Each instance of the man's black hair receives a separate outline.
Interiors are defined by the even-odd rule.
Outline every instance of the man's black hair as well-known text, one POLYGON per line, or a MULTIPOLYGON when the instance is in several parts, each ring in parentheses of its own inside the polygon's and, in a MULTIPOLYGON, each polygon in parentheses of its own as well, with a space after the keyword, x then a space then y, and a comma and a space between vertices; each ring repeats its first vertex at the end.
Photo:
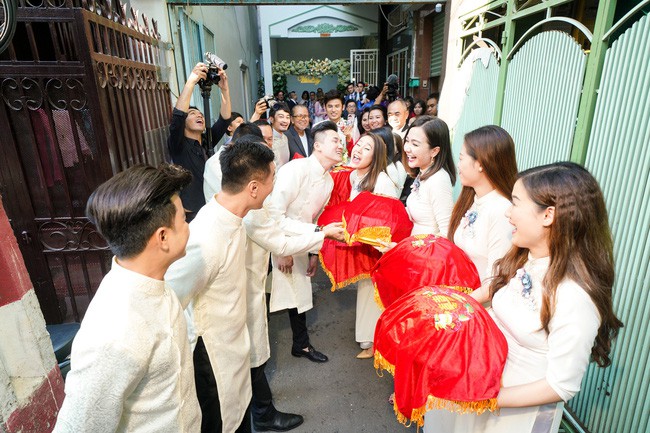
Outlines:
POLYGON ((277 102, 271 109, 269 113, 269 117, 275 117, 275 114, 279 111, 284 111, 288 114, 290 114, 290 110, 288 104, 284 102, 277 102))
POLYGON ((236 194, 242 191, 248 183, 254 180, 263 181, 270 175, 271 171, 270 163, 274 161, 274 152, 266 146, 261 138, 253 135, 245 135, 240 137, 224 149, 219 158, 222 172, 222 190, 230 194, 236 194))
POLYGON ((232 139, 233 142, 243 136, 247 135, 251 135, 259 138, 263 140, 263 135, 258 125, 254 123, 248 122, 244 122, 237 128, 233 134, 232 139))
POLYGON ((163 163, 159 168, 148 166, 135 166, 117 174, 99 186, 90 196, 86 208, 86 216, 95 226, 108 243, 111 250, 118 258, 132 258, 141 253, 157 229, 161 227, 173 227, 176 210, 172 198, 191 182, 192 177, 189 171, 179 166, 163 163))
POLYGON ((259 119, 254 122, 253 123, 259 127, 262 126, 270 126, 270 125, 267 120, 259 119))
POLYGON ((338 133, 338 127, 334 122, 327 120, 328 121, 323 121, 319 123, 312 128, 310 132, 313 140, 316 141, 317 135, 318 135, 328 130, 334 131, 334 132, 338 133))
POLYGON ((231 116, 228 120, 230 125, 230 123, 231 123, 238 118, 243 118, 243 115, 237 112, 231 112, 231 116))
POLYGON ((366 95, 367 99, 372 101, 376 99, 380 94, 381 93, 380 89, 376 86, 370 86, 366 91, 366 95))
POLYGON ((337 90, 335 89, 331 89, 331 90, 324 94, 324 102, 325 106, 329 101, 336 99, 340 100, 343 105, 344 99, 344 98, 341 93, 337 90))

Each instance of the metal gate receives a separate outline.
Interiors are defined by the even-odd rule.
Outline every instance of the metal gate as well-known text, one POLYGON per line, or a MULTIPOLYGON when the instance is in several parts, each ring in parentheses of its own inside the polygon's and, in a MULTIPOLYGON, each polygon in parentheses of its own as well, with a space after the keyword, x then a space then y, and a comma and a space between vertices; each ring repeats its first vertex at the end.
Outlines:
POLYGON ((357 49, 355 50, 350 50, 350 81, 355 83, 359 82, 370 83, 377 85, 378 75, 378 49, 357 49))
POLYGON ((46 320, 51 323, 81 319, 100 281, 110 266, 110 253, 104 240, 84 216, 87 198, 96 187, 115 173, 138 163, 157 164, 166 159, 166 137, 171 105, 167 84, 158 81, 155 70, 158 60, 156 27, 126 17, 122 9, 112 10, 109 2, 77 2, 65 0, 57 2, 38 2, 37 7, 26 1, 19 4, 17 29, 11 44, 0 56, 0 127, 3 132, 0 148, 0 192, 46 320))
POLYGON ((531 38, 517 51, 513 50, 507 77, 502 121, 501 125, 512 135, 516 147, 518 168, 522 170, 538 165, 569 159, 571 152, 586 63, 586 55, 582 48, 570 34, 558 31, 545 31, 531 38))
POLYGON ((650 380, 647 366, 650 361, 650 331, 647 324, 650 305, 650 174, 650 65, 650 15, 642 17, 613 42, 606 54, 605 61, 586 158, 586 166, 600 182, 606 200, 614 241, 616 265, 616 280, 614 290, 614 307, 619 317, 625 324, 612 349, 612 366, 605 369, 590 365, 583 381, 583 390, 568 404, 592 432, 650 432, 650 380))

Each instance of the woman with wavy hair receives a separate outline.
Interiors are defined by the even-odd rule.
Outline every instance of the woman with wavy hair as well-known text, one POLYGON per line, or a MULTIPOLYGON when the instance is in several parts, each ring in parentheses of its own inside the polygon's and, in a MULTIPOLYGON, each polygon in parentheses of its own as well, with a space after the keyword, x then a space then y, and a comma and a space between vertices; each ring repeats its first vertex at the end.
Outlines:
POLYGON ((459 179, 463 187, 452 211, 449 227, 448 238, 463 250, 476 265, 482 284, 492 275, 494 262, 504 256, 511 246, 511 237, 512 227, 504 214, 510 206, 511 192, 517 177, 517 168, 514 143, 509 133, 499 126, 487 125, 466 134, 461 148, 458 165, 459 179))
MULTIPOLYGON (((352 149, 349 166, 355 169, 350 175, 350 181, 352 185, 350 200, 354 200, 362 191, 366 191, 398 198, 397 188, 386 172, 387 163, 388 159, 386 145, 379 135, 369 132, 360 138, 352 149)), ((355 332, 355 339, 360 344, 362 351, 356 356, 360 359, 373 358, 373 345, 375 326, 381 312, 374 299, 374 287, 369 277, 358 281, 357 286, 357 302, 355 332)))
POLYGON ((512 247, 504 257, 496 262, 497 271, 491 283, 474 292, 473 296, 482 302, 492 301, 491 315, 504 334, 508 343, 508 354, 497 402, 499 409, 497 413, 488 412, 478 416, 456 416, 454 427, 443 431, 484 432, 558 432, 563 405, 577 393, 590 360, 602 367, 610 365, 611 342, 623 325, 613 312, 612 289, 614 277, 613 243, 602 193, 597 182, 587 170, 574 163, 562 162, 529 169, 521 173, 512 190, 512 206, 506 214, 513 226, 512 247))

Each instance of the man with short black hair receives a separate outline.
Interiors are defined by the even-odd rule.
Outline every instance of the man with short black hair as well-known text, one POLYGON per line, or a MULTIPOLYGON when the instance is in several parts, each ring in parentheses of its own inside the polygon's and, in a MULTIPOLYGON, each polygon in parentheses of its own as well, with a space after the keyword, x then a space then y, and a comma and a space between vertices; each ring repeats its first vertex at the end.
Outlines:
POLYGON ((181 305, 177 297, 164 281, 165 272, 173 262, 184 256, 189 233, 182 204, 178 192, 191 183, 191 173, 179 166, 164 165, 160 168, 136 166, 119 173, 98 187, 89 198, 86 210, 87 216, 106 240, 115 256, 110 270, 104 277, 91 302, 72 346, 70 371, 65 384, 66 396, 58 416, 54 432, 149 431, 174 433, 198 431, 201 417, 194 384, 191 353, 187 338, 187 328, 181 305))
POLYGON ((253 123, 260 128, 264 141, 270 149, 273 149, 273 130, 266 120, 257 120, 253 123))
POLYGON ((270 124, 273 130, 273 151, 275 155, 276 170, 278 170, 291 159, 289 151, 288 139, 285 133, 289 127, 291 119, 290 110, 286 103, 282 102, 278 102, 271 109, 269 115, 270 124))
POLYGON ((250 432, 249 405, 251 399, 250 344, 247 323, 246 280, 241 274, 245 268, 246 232, 243 226, 243 219, 250 210, 261 208, 264 201, 273 188, 274 171, 273 152, 256 137, 247 135, 226 146, 220 156, 222 175, 222 191, 210 199, 192 222, 186 257, 172 265, 166 275, 166 279, 179 297, 183 306, 189 305, 197 338, 194 356, 196 388, 203 416, 201 432, 250 432))
POLYGON ((349 100, 355 100, 355 86, 353 82, 349 82, 346 87, 346 92, 344 100, 345 103, 349 100))
MULTIPOLYGON (((215 147, 225 134, 226 138, 223 144, 225 145, 230 142, 235 131, 244 121, 243 116, 239 113, 233 111, 229 117, 223 117, 224 105, 225 105, 222 100, 222 106, 220 115, 217 121, 211 126, 212 136, 212 141, 215 147)), ((228 101, 228 107, 230 104, 228 101)))
POLYGON ((439 96, 440 96, 438 92, 434 92, 428 96, 428 98, 426 102, 427 107, 426 112, 427 115, 433 116, 437 116, 438 112, 438 106, 439 96))
POLYGON ((349 122, 345 119, 342 118, 343 110, 343 97, 337 90, 333 89, 325 93, 324 102, 327 119, 332 122, 337 126, 342 139, 345 144, 344 160, 347 160, 347 149, 351 149, 354 144, 360 138, 360 134, 358 130, 356 121, 349 122))
MULTIPOLYGON (((337 126, 332 121, 324 121, 312 128, 313 143, 313 152, 308 158, 294 159, 278 172, 273 193, 270 198, 268 206, 271 216, 277 221, 280 228, 289 233, 302 233, 306 231, 318 231, 322 229, 314 223, 329 199, 333 186, 333 180, 329 173, 330 169, 342 161, 344 145, 339 135, 337 126)), ((299 254, 287 257, 272 256, 274 269, 273 273, 270 312, 288 310, 293 335, 292 356, 305 357, 314 362, 325 362, 329 359, 311 345, 307 329, 305 312, 313 307, 312 291, 310 277, 315 274, 318 259, 317 255, 299 254)))
MULTIPOLYGON (((206 161, 208 156, 202 140, 202 135, 206 127, 206 123, 203 113, 197 108, 189 105, 195 87, 201 79, 206 79, 207 67, 204 63, 197 63, 184 86, 173 110, 169 130, 170 134, 167 141, 168 149, 173 162, 184 167, 192 173, 192 183, 180 193, 184 208, 190 211, 187 215, 188 222, 192 220, 198 211, 205 203, 203 196, 203 176, 206 161)), ((218 120, 212 127, 212 143, 216 143, 227 130, 234 131, 239 121, 230 122, 232 115, 230 107, 230 101, 228 79, 225 70, 219 70, 220 79, 217 85, 221 92, 222 105, 220 111, 220 119, 230 119, 221 125, 218 120)))
MULTIPOLYGON (((203 178, 204 178, 203 189, 205 201, 208 202, 213 196, 221 190, 222 173, 220 163, 220 156, 225 146, 224 144, 206 163, 203 178)), ((260 129, 255 123, 243 122, 235 129, 232 137, 233 141, 237 137, 245 135, 255 135, 262 138, 260 129)))
POLYGON ((290 111, 291 110, 292 110, 294 106, 298 105, 297 96, 296 92, 295 91, 291 91, 289 94, 289 98, 287 102, 290 111))
POLYGON ((313 146, 313 139, 311 136, 309 129, 309 112, 306 106, 302 105, 296 105, 292 110, 291 116, 292 124, 288 129, 286 134, 288 139, 290 158, 294 159, 297 157, 308 157, 311 153, 313 146))

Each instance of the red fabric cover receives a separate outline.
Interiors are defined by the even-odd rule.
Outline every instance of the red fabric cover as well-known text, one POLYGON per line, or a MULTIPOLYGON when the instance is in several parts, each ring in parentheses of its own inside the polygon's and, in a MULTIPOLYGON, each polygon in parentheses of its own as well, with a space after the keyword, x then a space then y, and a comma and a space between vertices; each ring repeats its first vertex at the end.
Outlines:
POLYGON ((416 235, 404 239, 382 256, 371 272, 371 277, 375 285, 376 294, 375 299, 381 300, 381 308, 386 308, 398 298, 404 294, 423 286, 436 285, 456 286, 461 287, 466 291, 471 291, 480 287, 480 280, 475 265, 461 249, 445 238, 433 235, 416 235))
POLYGON ((348 140, 346 140, 346 147, 348 155, 351 155, 354 144, 355 144, 353 139, 351 138, 348 140))
POLYGON ((321 265, 328 276, 332 285, 331 291, 343 288, 364 278, 370 278, 370 272, 381 256, 381 253, 371 246, 364 244, 360 244, 356 246, 349 246, 344 243, 326 239, 319 253, 321 265))
MULTIPOLYGON (((348 202, 349 200, 351 189, 350 175, 353 169, 345 166, 341 166, 335 168, 330 174, 334 182, 333 189, 328 203, 325 208, 326 211, 329 206, 335 205, 341 202, 348 202)), ((341 222, 341 219, 336 220, 341 222)))
POLYGON ((506 339, 485 309, 469 295, 446 287, 433 286, 420 288, 404 295, 393 303, 382 314, 377 324, 374 337, 375 367, 385 369, 393 374, 395 387, 395 410, 401 422, 411 420, 421 425, 423 412, 432 408, 445 408, 456 411, 481 413, 487 409, 495 411, 497 398, 508 349, 506 339))
POLYGON ((296 159, 304 158, 306 157, 301 154, 297 152, 295 152, 292 158, 291 159, 291 160, 296 159))
POLYGON ((398 242, 410 235, 413 225, 403 204, 395 198, 363 191, 353 200, 343 213, 346 236, 350 245, 358 245, 359 242, 373 244, 378 239, 388 242, 398 242), (386 226, 388 239, 381 239, 380 230, 373 230, 386 226))
MULTIPOLYGON (((363 278, 369 278, 371 270, 381 255, 378 251, 367 245, 362 245, 350 247, 343 243, 326 239, 319 253, 321 265, 332 283, 331 291, 342 288, 363 278)), ((344 209, 350 204, 349 199, 351 188, 351 184, 349 179, 352 168, 342 167, 330 172, 335 184, 328 204, 318 219, 318 225, 326 225, 332 222, 341 222, 344 209)))

